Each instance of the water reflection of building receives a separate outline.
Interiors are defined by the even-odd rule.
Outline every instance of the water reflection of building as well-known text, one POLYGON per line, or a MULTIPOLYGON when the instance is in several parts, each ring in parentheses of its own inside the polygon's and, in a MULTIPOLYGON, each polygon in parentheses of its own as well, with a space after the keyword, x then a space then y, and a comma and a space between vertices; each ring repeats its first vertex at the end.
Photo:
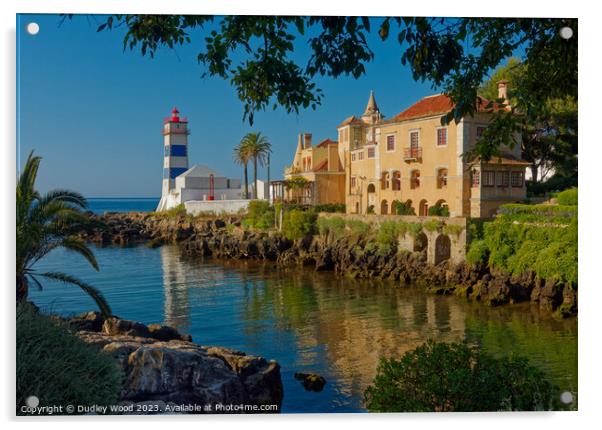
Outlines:
POLYGON ((296 366, 301 369, 313 369, 321 362, 327 363, 329 377, 338 381, 337 390, 346 397, 362 395, 363 391, 373 380, 380 357, 399 357, 430 339, 441 341, 459 341, 464 338, 466 313, 463 307, 450 298, 428 295, 419 291, 376 283, 353 281, 326 275, 322 277, 316 274, 294 275, 289 273, 278 279, 268 275, 265 296, 254 299, 264 301, 262 305, 254 304, 253 307, 263 309, 270 308, 276 325, 294 329, 296 346, 296 366))

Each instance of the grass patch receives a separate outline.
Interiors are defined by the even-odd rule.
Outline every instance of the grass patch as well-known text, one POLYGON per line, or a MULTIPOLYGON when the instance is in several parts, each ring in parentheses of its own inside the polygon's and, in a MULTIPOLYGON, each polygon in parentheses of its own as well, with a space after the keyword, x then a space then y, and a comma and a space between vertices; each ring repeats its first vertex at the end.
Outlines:
POLYGON ((40 399, 40 406, 63 405, 107 405, 116 404, 121 387, 122 373, 114 359, 94 346, 88 344, 47 316, 38 314, 28 302, 17 305, 16 324, 16 350, 17 413, 27 397, 33 395, 40 399))

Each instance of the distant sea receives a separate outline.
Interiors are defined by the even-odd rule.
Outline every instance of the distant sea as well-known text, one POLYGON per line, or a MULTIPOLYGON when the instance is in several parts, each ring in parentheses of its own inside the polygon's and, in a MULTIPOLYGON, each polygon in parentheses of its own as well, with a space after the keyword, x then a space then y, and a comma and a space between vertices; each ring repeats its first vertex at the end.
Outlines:
POLYGON ((97 214, 102 214, 106 212, 130 212, 135 211, 148 212, 153 211, 156 209, 160 199, 158 198, 87 198, 88 202, 89 210, 97 214))

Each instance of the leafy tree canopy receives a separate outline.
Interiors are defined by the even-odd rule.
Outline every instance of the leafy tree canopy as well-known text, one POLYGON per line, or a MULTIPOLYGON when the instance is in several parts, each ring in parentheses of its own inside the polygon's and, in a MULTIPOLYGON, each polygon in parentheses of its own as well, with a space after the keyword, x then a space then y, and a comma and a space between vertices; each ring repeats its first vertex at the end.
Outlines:
MULTIPOLYGON (((368 35, 375 30, 382 41, 394 36, 399 43, 401 64, 410 67, 415 80, 430 81, 434 89, 442 89, 456 105, 441 121, 448 122, 473 114, 477 109, 477 90, 493 70, 513 55, 520 54, 526 67, 521 87, 515 89, 516 108, 526 113, 549 98, 577 97, 577 19, 529 18, 449 18, 403 17, 373 18, 361 17, 229 16, 225 17, 168 15, 111 15, 98 28, 98 32, 125 26, 124 49, 138 49, 144 55, 154 56, 161 46, 174 47, 191 43, 191 35, 197 32, 204 36, 198 55, 199 62, 205 66, 205 75, 220 77, 231 82, 244 106, 244 119, 252 124, 255 112, 282 106, 288 113, 319 105, 323 96, 313 79, 317 76, 335 77, 346 75, 358 78, 366 73, 366 66, 375 56, 368 42, 368 35), (296 43, 305 43, 312 50, 309 58, 303 65, 292 58, 296 43), (559 30, 566 26, 573 30, 573 37, 567 40, 559 37, 559 30)), ((514 144, 512 136, 518 127, 507 112, 497 112, 493 125, 477 147, 477 153, 486 159, 496 153, 501 144, 514 144)))

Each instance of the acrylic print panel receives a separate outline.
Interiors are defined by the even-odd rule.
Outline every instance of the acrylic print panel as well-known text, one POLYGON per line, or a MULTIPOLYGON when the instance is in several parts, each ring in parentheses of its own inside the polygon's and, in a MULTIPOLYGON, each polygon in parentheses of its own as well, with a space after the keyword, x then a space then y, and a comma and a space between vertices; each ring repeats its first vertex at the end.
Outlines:
POLYGON ((17 259, 17 415, 394 412, 577 410, 577 19, 253 16, 51 15, 17 15, 18 112, 17 259))

